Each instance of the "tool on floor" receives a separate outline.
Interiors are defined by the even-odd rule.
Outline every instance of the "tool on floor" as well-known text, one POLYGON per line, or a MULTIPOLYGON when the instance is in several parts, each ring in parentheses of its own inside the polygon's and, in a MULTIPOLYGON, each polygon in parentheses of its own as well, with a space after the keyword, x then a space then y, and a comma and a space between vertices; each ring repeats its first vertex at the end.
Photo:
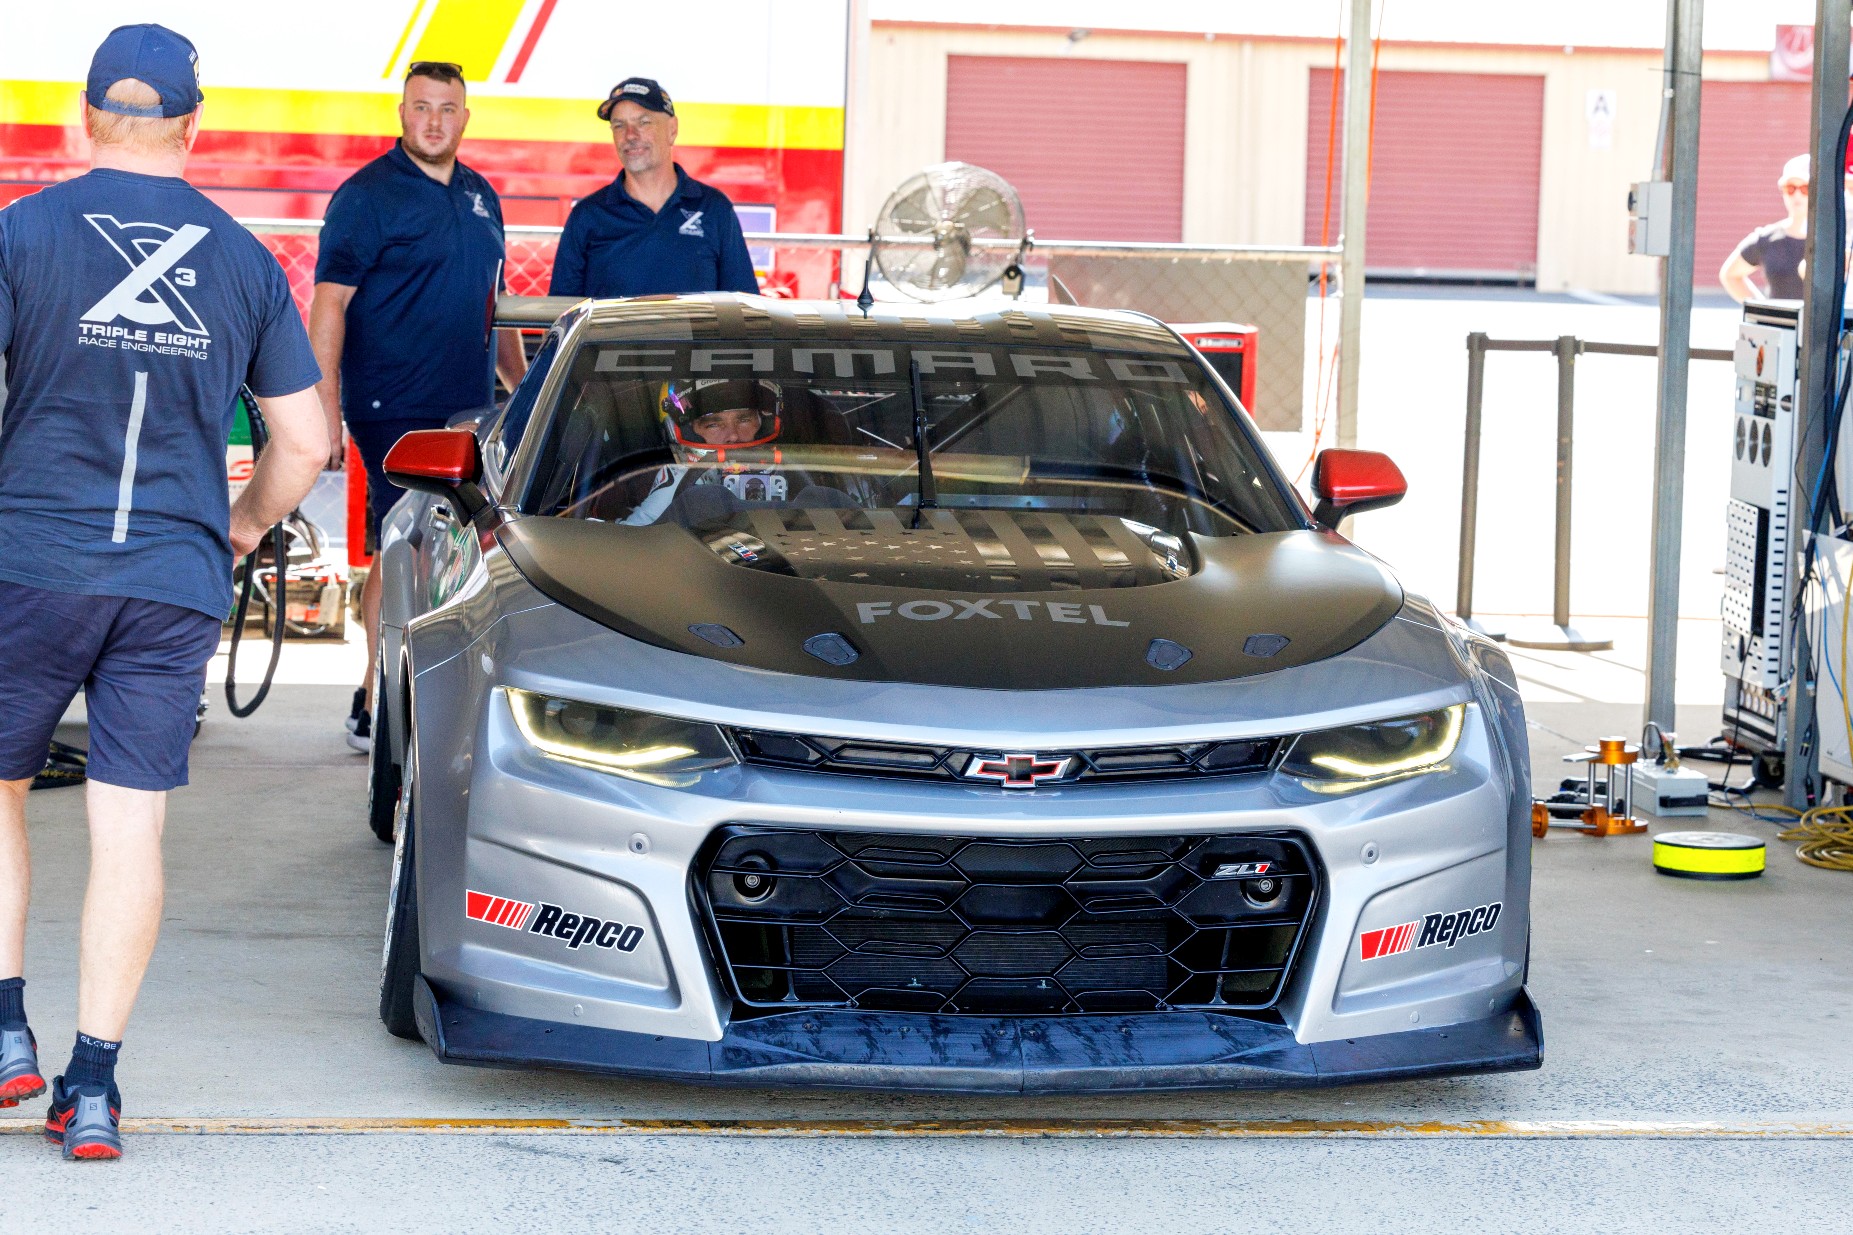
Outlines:
POLYGON ((1600 837, 1646 832, 1646 826, 1633 817, 1633 785, 1632 766, 1639 760, 1640 748, 1621 737, 1605 738, 1577 753, 1563 756, 1566 763, 1583 762, 1587 768, 1583 783, 1567 778, 1550 798, 1534 801, 1532 808, 1532 830, 1534 837, 1544 838, 1550 828, 1569 829, 1600 837))
POLYGON ((1705 818, 1708 812, 1711 785, 1705 773, 1681 766, 1681 753, 1676 734, 1662 730, 1650 721, 1643 732, 1642 749, 1644 755, 1651 750, 1653 758, 1640 760, 1630 769, 1635 797, 1643 811, 1660 818, 1683 817, 1705 818), (1656 746, 1650 748, 1647 735, 1650 731, 1658 740, 1656 746))
POLYGON ((1715 832, 1669 832, 1655 836, 1653 843, 1653 864, 1657 873, 1679 878, 1710 881, 1734 881, 1759 877, 1766 867, 1766 847, 1762 840, 1742 834, 1715 832))

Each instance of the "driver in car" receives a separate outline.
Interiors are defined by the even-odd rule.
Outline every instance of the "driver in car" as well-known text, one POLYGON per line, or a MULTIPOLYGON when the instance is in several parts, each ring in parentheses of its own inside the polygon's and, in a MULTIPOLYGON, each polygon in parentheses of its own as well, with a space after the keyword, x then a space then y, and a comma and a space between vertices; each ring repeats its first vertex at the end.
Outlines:
MULTIPOLYGON (((789 493, 788 477, 777 468, 778 452, 773 450, 770 469, 762 452, 744 460, 728 460, 729 448, 749 450, 773 443, 781 432, 782 394, 778 383, 763 379, 720 378, 666 383, 661 400, 661 416, 678 463, 659 470, 649 493, 623 522, 629 525, 656 524, 673 503, 682 498, 684 507, 707 496, 689 491, 715 485, 739 502, 783 502, 789 493)), ((718 513, 737 504, 717 495, 701 506, 714 505, 718 513)))

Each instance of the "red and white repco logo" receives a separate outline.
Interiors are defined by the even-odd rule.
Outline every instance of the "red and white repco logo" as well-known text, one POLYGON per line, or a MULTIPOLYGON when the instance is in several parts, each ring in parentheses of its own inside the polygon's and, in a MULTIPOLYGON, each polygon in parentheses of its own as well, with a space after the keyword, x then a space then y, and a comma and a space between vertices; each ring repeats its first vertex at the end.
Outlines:
POLYGON ((466 916, 471 919, 565 941, 569 949, 577 949, 588 943, 604 949, 615 949, 627 953, 635 950, 644 933, 642 927, 601 920, 597 917, 566 912, 562 907, 546 902, 534 903, 518 901, 466 889, 466 916))
POLYGON ((1446 914, 1431 914, 1420 920, 1363 932, 1359 936, 1360 960, 1368 961, 1436 945, 1444 945, 1450 949, 1462 940, 1494 929, 1502 910, 1502 902, 1494 903, 1446 914))
POLYGON ((474 891, 466 891, 466 915, 472 919, 506 927, 519 931, 524 929, 535 907, 533 903, 517 901, 474 891))

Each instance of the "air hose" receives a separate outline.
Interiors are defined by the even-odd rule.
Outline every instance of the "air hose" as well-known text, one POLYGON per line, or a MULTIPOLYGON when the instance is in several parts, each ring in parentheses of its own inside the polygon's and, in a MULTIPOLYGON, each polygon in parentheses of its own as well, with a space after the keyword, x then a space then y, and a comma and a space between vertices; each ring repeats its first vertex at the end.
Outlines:
MULTIPOLYGON (((272 546, 275 581, 270 593, 272 628, 270 657, 261 684, 249 702, 241 706, 237 700, 235 678, 238 652, 255 583, 262 541, 244 558, 242 582, 232 622, 225 678, 225 695, 228 709, 234 717, 245 718, 253 714, 264 701, 273 682, 283 646, 286 623, 288 557, 284 526, 280 521, 268 533, 272 546)), ((242 393, 250 426, 254 461, 267 444, 267 431, 255 401, 248 390, 242 393)))

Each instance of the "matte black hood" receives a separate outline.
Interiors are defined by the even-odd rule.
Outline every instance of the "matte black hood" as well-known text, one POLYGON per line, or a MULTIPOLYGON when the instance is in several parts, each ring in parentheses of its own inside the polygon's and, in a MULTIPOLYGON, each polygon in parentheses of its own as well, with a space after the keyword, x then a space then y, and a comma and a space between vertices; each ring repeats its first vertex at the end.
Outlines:
POLYGON ((1380 564, 1335 535, 1309 531, 1188 539, 1194 574, 1089 580, 1105 585, 1025 589, 1021 578, 1004 588, 891 586, 878 580, 854 582, 751 568, 680 525, 637 527, 546 517, 524 517, 502 525, 496 537, 529 582, 553 600, 626 636, 689 654, 766 670, 838 679, 1020 690, 1193 683, 1239 678, 1325 659, 1360 644, 1399 611, 1402 589, 1380 564))

